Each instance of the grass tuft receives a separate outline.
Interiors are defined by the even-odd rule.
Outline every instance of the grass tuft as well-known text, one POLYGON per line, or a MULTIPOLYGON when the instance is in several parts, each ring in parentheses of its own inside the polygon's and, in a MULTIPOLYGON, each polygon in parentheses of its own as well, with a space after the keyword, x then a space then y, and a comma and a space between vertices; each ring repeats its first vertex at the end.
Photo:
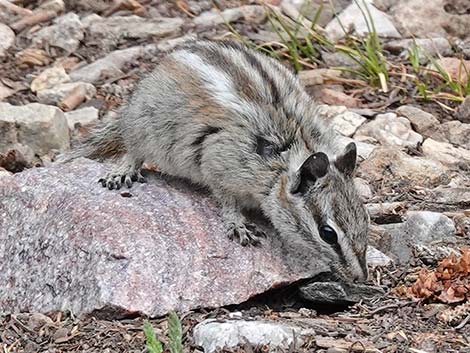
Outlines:
MULTIPOLYGON (((273 30, 277 35, 279 41, 257 44, 243 37, 230 24, 226 24, 236 38, 252 48, 266 53, 278 59, 288 59, 296 72, 305 69, 313 69, 323 65, 321 52, 340 53, 345 55, 358 65, 354 68, 337 67, 333 68, 348 74, 362 87, 367 85, 380 88, 383 93, 389 92, 389 86, 396 90, 408 92, 408 88, 400 87, 396 80, 391 80, 392 75, 403 77, 401 83, 411 80, 416 91, 407 93, 415 98, 436 102, 444 108, 453 110, 446 105, 442 101, 462 102, 470 93, 470 73, 462 60, 458 78, 452 77, 442 66, 437 59, 432 57, 423 51, 415 41, 408 51, 408 61, 399 65, 405 72, 396 72, 397 66, 387 60, 369 6, 365 0, 353 0, 360 10, 367 26, 368 33, 361 37, 352 35, 339 20, 339 16, 335 12, 335 16, 344 33, 344 39, 339 43, 334 43, 327 38, 324 31, 317 23, 324 6, 319 6, 311 22, 299 13, 296 18, 290 17, 280 12, 277 8, 264 4, 268 20, 273 30), (426 67, 421 65, 421 60, 424 56, 430 64, 426 67)), ((330 7, 334 8, 330 1, 330 7)))
POLYGON ((144 328, 143 328, 146 341, 146 346, 148 353, 162 353, 163 351, 163 347, 161 342, 157 339, 154 328, 153 327, 149 321, 145 320, 144 323, 144 328))
MULTIPOLYGON (((172 312, 168 316, 167 320, 168 322, 168 345, 164 348, 171 353, 183 353, 183 344, 182 346, 183 336, 181 323, 176 313, 172 312)), ((149 321, 145 319, 143 328, 144 334, 146 341, 146 348, 149 353, 163 353, 163 344, 157 339, 155 331, 153 327, 149 321)))
POLYGON ((168 330, 169 342, 168 347, 171 353, 183 353, 182 338, 182 329, 181 322, 175 312, 171 312, 168 317, 168 330))

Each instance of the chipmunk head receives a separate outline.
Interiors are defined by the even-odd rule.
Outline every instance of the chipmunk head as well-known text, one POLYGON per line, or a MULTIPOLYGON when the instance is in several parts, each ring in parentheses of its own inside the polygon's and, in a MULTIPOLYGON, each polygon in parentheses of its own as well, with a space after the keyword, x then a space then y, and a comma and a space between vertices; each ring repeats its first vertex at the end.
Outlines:
MULTIPOLYGON (((363 280, 367 279, 366 253, 369 216, 355 188, 352 177, 356 163, 356 147, 354 143, 349 143, 342 153, 330 160, 324 152, 317 152, 311 155, 298 166, 293 166, 289 172, 281 176, 279 181, 271 191, 271 207, 265 207, 265 211, 281 235, 289 238, 289 242, 294 242, 306 251, 301 251, 307 256, 315 256, 320 263, 331 268, 332 273, 342 279, 352 281, 363 280)), ((296 159, 290 150, 291 155, 288 160, 296 159)))

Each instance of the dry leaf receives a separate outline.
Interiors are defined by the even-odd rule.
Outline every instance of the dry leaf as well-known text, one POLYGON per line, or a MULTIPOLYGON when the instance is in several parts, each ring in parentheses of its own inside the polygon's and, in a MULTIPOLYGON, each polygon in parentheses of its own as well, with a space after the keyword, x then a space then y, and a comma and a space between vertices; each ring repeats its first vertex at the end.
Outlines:
POLYGON ((431 270, 423 269, 419 272, 418 277, 414 284, 410 288, 403 287, 395 289, 395 293, 403 295, 410 294, 415 297, 447 303, 455 303, 462 302, 466 300, 470 300, 470 248, 462 248, 460 257, 452 255, 442 260, 435 270, 431 270))

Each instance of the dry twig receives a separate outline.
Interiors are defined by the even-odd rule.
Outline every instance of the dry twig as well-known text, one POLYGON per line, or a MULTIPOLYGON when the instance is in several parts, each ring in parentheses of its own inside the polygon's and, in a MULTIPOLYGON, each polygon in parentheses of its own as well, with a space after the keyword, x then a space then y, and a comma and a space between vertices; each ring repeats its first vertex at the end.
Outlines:
POLYGON ((0 6, 2 6, 8 10, 22 16, 28 16, 32 14, 33 12, 30 10, 19 6, 12 3, 7 0, 0 0, 0 6))
POLYGON ((40 10, 33 13, 28 16, 22 18, 22 19, 11 24, 11 28, 17 33, 27 28, 43 22, 49 21, 57 16, 57 13, 54 11, 44 10, 40 10))

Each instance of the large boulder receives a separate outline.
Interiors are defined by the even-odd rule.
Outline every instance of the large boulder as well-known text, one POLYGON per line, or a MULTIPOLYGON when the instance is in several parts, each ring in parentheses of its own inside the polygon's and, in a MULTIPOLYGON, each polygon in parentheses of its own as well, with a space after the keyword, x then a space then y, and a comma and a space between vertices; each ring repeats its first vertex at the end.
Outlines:
POLYGON ((154 316, 166 315, 170 310, 185 311, 201 307, 215 307, 243 302, 256 295, 276 287, 313 276, 325 270, 316 264, 315 255, 291 258, 280 240, 271 233, 258 247, 243 247, 224 236, 217 208, 211 199, 191 189, 184 183, 150 175, 148 184, 140 184, 129 190, 110 191, 101 187, 97 180, 108 171, 105 165, 84 159, 79 159, 71 163, 32 169, 22 173, 0 177, 0 314, 19 312, 46 312, 56 310, 70 310, 77 315, 92 313, 104 316, 116 317, 139 313, 154 316))

